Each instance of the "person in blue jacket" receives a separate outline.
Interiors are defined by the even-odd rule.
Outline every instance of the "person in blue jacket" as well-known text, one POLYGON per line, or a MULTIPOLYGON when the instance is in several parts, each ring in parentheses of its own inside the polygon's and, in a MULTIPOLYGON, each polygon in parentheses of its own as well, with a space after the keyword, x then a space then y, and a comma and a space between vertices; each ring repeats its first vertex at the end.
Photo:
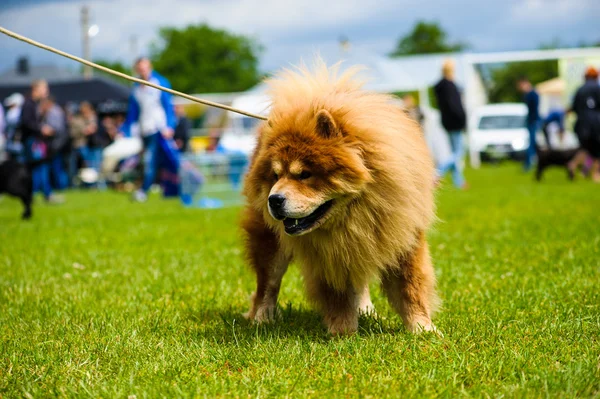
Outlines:
POLYGON ((533 165, 536 154, 536 134, 539 127, 540 120, 539 107, 539 96, 531 83, 527 77, 523 76, 518 80, 517 85, 518 90, 524 94, 523 100, 526 105, 528 110, 526 126, 529 133, 529 146, 527 150, 524 165, 524 170, 529 171, 533 165))
POLYGON ((542 124, 542 131, 545 137, 546 145, 548 149, 552 149, 552 144, 551 144, 549 127, 553 124, 556 124, 559 130, 558 132, 559 136, 559 143, 563 143, 565 130, 564 121, 565 113, 561 110, 556 109, 551 111, 550 111, 548 115, 543 119, 542 124))
MULTIPOLYGON (((144 173, 142 187, 134 193, 133 200, 140 202, 147 201, 147 192, 155 180, 158 167, 160 146, 159 140, 161 136, 169 141, 173 136, 177 122, 170 94, 147 86, 135 83, 129 98, 128 113, 121 129, 124 135, 130 138, 133 125, 137 123, 143 143, 143 157, 144 173)), ((148 58, 142 57, 137 60, 134 66, 135 71, 140 78, 155 84, 169 88, 171 87, 168 80, 152 69, 152 64, 148 58)))

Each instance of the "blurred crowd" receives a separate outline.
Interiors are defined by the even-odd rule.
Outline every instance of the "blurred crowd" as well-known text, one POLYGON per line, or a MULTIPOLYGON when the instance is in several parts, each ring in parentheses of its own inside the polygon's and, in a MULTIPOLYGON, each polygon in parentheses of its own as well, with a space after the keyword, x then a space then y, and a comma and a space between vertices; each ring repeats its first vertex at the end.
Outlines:
MULTIPOLYGON (((88 102, 60 104, 54 99, 45 80, 37 80, 32 83, 30 92, 25 96, 15 93, 8 97, 0 107, 0 145, 2 158, 12 158, 21 162, 35 164, 32 170, 34 192, 42 192, 46 202, 57 203, 64 201, 64 197, 57 193, 69 187, 82 187, 103 189, 113 182, 106 180, 114 172, 125 170, 137 170, 144 180, 141 190, 135 198, 144 201, 147 190, 158 178, 158 153, 157 134, 169 142, 164 147, 172 153, 188 151, 190 124, 181 105, 173 105, 170 97, 155 89, 139 85, 133 87, 127 108, 120 107, 115 103, 92 104, 88 102), (116 154, 116 159, 108 159, 111 154, 116 154), (143 150, 143 158, 138 157, 143 150)), ((136 62, 136 70, 141 77, 168 86, 168 82, 152 70, 149 60, 142 58, 136 62)))
MULTIPOLYGON (((26 96, 16 93, 8 97, 0 107, 0 148, 4 148, 0 156, 32 164, 33 190, 42 193, 47 202, 60 203, 65 199, 57 193, 69 187, 79 187, 103 189, 117 181, 110 176, 129 174, 136 177, 138 188, 133 194, 134 201, 145 202, 151 186, 160 180, 164 195, 180 194, 179 154, 189 150, 190 125, 182 105, 174 105, 170 94, 144 85, 134 84, 126 108, 111 103, 93 104, 85 101, 78 104, 60 104, 54 99, 45 80, 37 80, 32 83, 30 92, 26 96)), ((564 136, 566 114, 573 112, 577 119, 574 130, 579 140, 579 147, 568 160, 567 168, 573 176, 580 168, 596 182, 600 182, 600 88, 597 69, 589 67, 585 73, 584 82, 575 95, 569 109, 554 109, 543 117, 539 111, 539 96, 526 76, 514 83, 523 94, 523 100, 527 107, 526 127, 529 133, 529 146, 526 151, 523 166, 526 171, 530 170, 542 153, 536 142, 536 134, 541 130, 544 134, 547 151, 560 151, 552 147, 548 132, 551 126, 558 130, 560 139, 564 136)), ((436 133, 436 137, 427 137, 430 147, 446 147, 448 156, 436 159, 437 181, 450 172, 453 183, 458 189, 468 189, 468 184, 464 176, 465 138, 467 119, 460 89, 455 82, 455 64, 451 59, 443 64, 440 81, 433 88, 444 132, 436 133)), ((154 70, 149 59, 140 57, 133 66, 138 77, 158 85, 170 87, 169 81, 154 70)), ((403 107, 409 116, 423 126, 426 118, 411 94, 403 97, 403 107)), ((237 186, 248 159, 234 158, 231 168, 237 170, 231 180, 237 186)), ((207 151, 222 152, 217 139, 209 144, 207 151)), ((181 170, 192 169, 188 164, 181 170)))

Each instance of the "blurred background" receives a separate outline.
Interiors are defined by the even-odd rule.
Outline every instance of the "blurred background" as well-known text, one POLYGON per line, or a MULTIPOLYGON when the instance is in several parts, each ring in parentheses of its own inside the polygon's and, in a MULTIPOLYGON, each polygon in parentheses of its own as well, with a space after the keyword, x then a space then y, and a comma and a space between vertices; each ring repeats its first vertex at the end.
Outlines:
MULTIPOLYGON (((438 165, 453 153, 443 134, 434 87, 442 76, 442 66, 451 59, 455 69, 453 77, 461 96, 468 121, 464 133, 468 163, 474 168, 487 161, 496 162, 503 159, 522 159, 530 143, 526 125, 527 108, 516 82, 526 76, 539 95, 540 118, 556 110, 566 111, 589 66, 600 67, 600 3, 593 0, 530 0, 481 2, 473 0, 445 1, 330 1, 325 8, 321 2, 311 0, 302 2, 235 0, 218 1, 110 0, 85 1, 69 0, 3 0, 0 6, 0 25, 26 36, 125 73, 135 75, 134 64, 139 57, 147 57, 154 68, 178 90, 256 113, 268 114, 268 100, 262 80, 280 68, 312 60, 317 53, 330 64, 343 60, 343 67, 358 64, 366 66, 367 89, 394 94, 408 111, 415 109, 438 165)), ((94 145, 104 149, 114 142, 127 115, 131 84, 2 35, 0 39, 0 99, 6 109, 21 103, 19 95, 28 96, 32 82, 41 79, 48 81, 50 94, 65 112, 68 131, 72 117, 78 114, 81 102, 91 103, 104 138, 94 145)), ((194 181, 205 188, 229 192, 225 197, 212 195, 216 205, 233 198, 250 153, 254 147, 258 120, 173 98, 178 120, 184 119, 180 138, 176 146, 186 164, 177 172, 179 181, 194 181), (184 168, 193 175, 181 175, 184 168)), ((62 186, 108 185, 130 190, 138 177, 135 160, 122 155, 108 166, 69 156, 71 143, 62 162, 66 177, 62 186)), ((577 136, 572 133, 573 116, 566 116, 566 127, 558 127, 548 135, 537 134, 540 145, 565 150, 578 148, 577 136)))

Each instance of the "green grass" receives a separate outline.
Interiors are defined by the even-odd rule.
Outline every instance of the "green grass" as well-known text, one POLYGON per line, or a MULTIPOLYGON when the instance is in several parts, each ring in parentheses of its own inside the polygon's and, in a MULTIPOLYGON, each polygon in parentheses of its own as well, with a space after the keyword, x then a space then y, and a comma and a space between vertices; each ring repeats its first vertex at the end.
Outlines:
POLYGON ((239 316, 246 310, 255 279, 243 261, 238 227, 239 207, 221 210, 184 209, 178 202, 153 198, 147 204, 132 204, 124 194, 76 192, 66 194, 68 202, 60 207, 36 203, 33 221, 20 222, 21 204, 5 196, 0 201, 0 397, 213 397, 217 396, 362 397, 600 397, 600 188, 586 181, 566 182, 563 170, 550 171, 542 184, 535 184, 516 164, 468 172, 471 190, 462 193, 445 185, 438 197, 440 221, 430 235, 431 250, 439 277, 439 290, 445 305, 435 321, 445 337, 408 334, 374 283, 372 290, 380 319, 362 318, 358 334, 343 338, 329 338, 318 315, 307 305, 297 267, 289 271, 281 291, 282 320, 266 327, 250 325, 239 316))

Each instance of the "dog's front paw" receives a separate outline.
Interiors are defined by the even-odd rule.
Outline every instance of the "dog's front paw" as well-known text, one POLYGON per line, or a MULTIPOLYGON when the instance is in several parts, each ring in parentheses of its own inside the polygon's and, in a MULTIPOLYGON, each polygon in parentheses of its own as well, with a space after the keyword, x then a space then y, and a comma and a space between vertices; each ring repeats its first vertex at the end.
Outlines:
POLYGON ((443 337, 443 333, 437 329, 435 325, 428 319, 423 319, 408 326, 407 325, 408 330, 413 333, 419 333, 430 332, 435 334, 439 336, 439 337, 443 337))
POLYGON ((329 333, 334 336, 354 334, 358 328, 358 316, 337 316, 335 317, 330 317, 326 318, 326 323, 329 333))
POLYGON ((268 299, 257 300, 256 291, 250 297, 252 305, 249 311, 243 314, 243 317, 250 321, 258 323, 265 323, 274 321, 278 317, 279 313, 277 306, 276 300, 268 299))
POLYGON ((278 310, 276 305, 262 305, 258 307, 258 308, 254 316, 253 320, 258 323, 266 323, 271 322, 275 320, 278 314, 278 310))
POLYGON ((247 320, 261 324, 264 323, 268 323, 274 321, 278 315, 278 311, 276 307, 261 307, 256 310, 251 308, 248 312, 241 314, 247 320))
POLYGON ((253 322, 260 323, 266 323, 274 321, 279 314, 278 309, 276 305, 269 305, 261 304, 259 305, 253 304, 251 308, 247 313, 243 313, 243 317, 248 320, 253 322))
POLYGON ((360 315, 371 316, 377 318, 378 316, 376 312, 375 308, 372 302, 370 300, 367 302, 361 302, 359 305, 358 311, 360 315))

